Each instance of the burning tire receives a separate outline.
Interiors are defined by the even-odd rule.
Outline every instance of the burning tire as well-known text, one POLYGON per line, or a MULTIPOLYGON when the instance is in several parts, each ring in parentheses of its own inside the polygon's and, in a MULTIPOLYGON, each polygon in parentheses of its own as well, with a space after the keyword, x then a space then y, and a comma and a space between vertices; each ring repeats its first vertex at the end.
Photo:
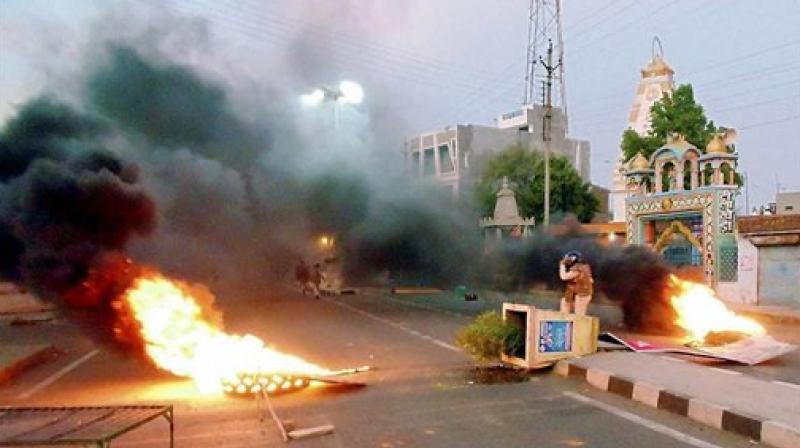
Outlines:
POLYGON ((270 395, 275 395, 293 392, 303 389, 309 386, 311 379, 305 376, 289 375, 277 373, 258 373, 256 374, 246 373, 237 374, 235 378, 227 378, 222 380, 222 384, 223 390, 226 394, 238 396, 250 396, 261 393, 266 393, 270 395))

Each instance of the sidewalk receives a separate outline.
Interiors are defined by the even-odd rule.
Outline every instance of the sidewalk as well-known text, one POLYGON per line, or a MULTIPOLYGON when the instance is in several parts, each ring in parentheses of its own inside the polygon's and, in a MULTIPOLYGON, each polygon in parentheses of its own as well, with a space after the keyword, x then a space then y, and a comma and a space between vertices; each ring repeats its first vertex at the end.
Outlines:
POLYGON ((641 402, 647 405, 679 414, 713 427, 738 434, 777 448, 800 448, 800 385, 762 380, 736 372, 699 365, 662 355, 621 352, 608 352, 560 362, 555 369, 559 375, 583 379, 595 387, 641 402))

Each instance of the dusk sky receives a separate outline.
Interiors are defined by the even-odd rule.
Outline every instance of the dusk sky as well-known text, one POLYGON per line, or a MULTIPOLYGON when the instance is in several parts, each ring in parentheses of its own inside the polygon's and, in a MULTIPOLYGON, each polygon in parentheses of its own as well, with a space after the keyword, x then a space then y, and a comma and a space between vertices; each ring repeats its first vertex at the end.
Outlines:
MULTIPOLYGON (((0 123, 4 122, 19 104, 42 91, 67 90, 72 76, 80 73, 92 35, 110 13, 144 23, 154 16, 170 16, 186 23, 186 33, 198 32, 198 45, 181 61, 215 77, 226 77, 226 70, 253 84, 281 82, 279 61, 290 59, 296 36, 312 37, 325 52, 325 72, 363 82, 368 100, 381 101, 393 111, 395 133, 383 143, 387 150, 400 150, 403 137, 459 122, 491 124, 493 118, 518 107, 522 101, 528 0, 287 1, 247 0, 238 1, 174 0, 159 2, 0 0, 0 123)), ((665 56, 676 72, 676 83, 691 83, 708 116, 719 125, 738 129, 739 168, 747 173, 750 208, 772 200, 779 185, 784 191, 800 190, 800 2, 795 0, 754 1, 630 0, 568 0, 564 2, 565 66, 571 135, 590 140, 592 149, 592 180, 608 186, 641 67, 650 59, 652 37, 657 34, 663 43, 665 56)), ((144 24, 130 29, 147 30, 144 24)))

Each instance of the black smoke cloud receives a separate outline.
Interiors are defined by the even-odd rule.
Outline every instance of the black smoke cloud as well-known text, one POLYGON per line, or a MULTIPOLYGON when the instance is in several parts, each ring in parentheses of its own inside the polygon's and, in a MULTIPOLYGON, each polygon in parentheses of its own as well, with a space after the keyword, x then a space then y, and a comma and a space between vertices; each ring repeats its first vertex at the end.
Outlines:
MULTIPOLYGON (((272 282, 285 279, 297 259, 310 257, 309 244, 318 234, 335 234, 348 280, 358 283, 387 278, 396 282, 433 283, 443 286, 462 284, 491 287, 499 283, 523 286, 537 281, 557 286, 557 261, 568 249, 582 249, 597 273, 599 287, 611 298, 622 302, 628 324, 635 327, 660 318, 662 300, 648 300, 666 279, 666 269, 654 255, 637 248, 600 248, 581 238, 555 239, 542 234, 532 242, 484 256, 477 215, 469 201, 454 207, 451 197, 436 188, 410 180, 403 174, 400 149, 386 144, 399 136, 384 134, 392 117, 388 106, 370 105, 383 119, 372 123, 371 115, 352 111, 350 124, 340 134, 308 129, 309 120, 298 118, 292 106, 297 93, 270 86, 255 96, 264 103, 244 115, 223 84, 154 51, 138 49, 135 43, 114 41, 102 45, 101 56, 88 65, 82 102, 73 108, 48 97, 31 101, 6 123, 0 138, 0 235, 3 275, 61 292, 92 277, 92 270, 110 254, 123 252, 175 275, 208 284, 225 298, 265 296, 272 282)), ((335 79, 338 75, 323 73, 326 63, 307 63, 308 57, 293 56, 307 67, 317 67, 315 79, 335 79)))
POLYGON ((2 177, 0 188, 0 240, 4 244, 0 262, 3 276, 28 283, 48 295, 54 293, 64 296, 84 280, 92 268, 101 263, 108 254, 121 252, 133 235, 147 235, 155 225, 155 210, 153 201, 138 187, 138 168, 115 155, 103 146, 101 138, 107 128, 100 119, 80 112, 50 97, 41 97, 28 103, 5 126, 0 133, 0 170, 2 177))
POLYGON ((556 236, 540 231, 524 243, 501 246, 484 262, 497 267, 484 269, 483 282, 515 289, 538 284, 558 289, 564 286, 558 275, 558 263, 567 252, 577 250, 592 267, 596 290, 621 306, 626 327, 647 332, 671 334, 676 331, 674 324, 676 316, 669 302, 669 278, 672 270, 659 255, 647 248, 639 246, 601 245, 593 236, 581 235, 578 227, 571 227, 566 235, 556 236))
POLYGON ((259 151, 264 149, 266 136, 259 136, 254 129, 246 126, 231 112, 228 98, 221 87, 203 79, 187 68, 167 62, 161 64, 146 59, 135 49, 121 44, 109 44, 106 52, 108 60, 92 73, 88 81, 88 100, 101 114, 132 135, 142 135, 149 143, 142 148, 189 148, 200 155, 217 160, 239 170, 245 170, 255 162, 259 151))

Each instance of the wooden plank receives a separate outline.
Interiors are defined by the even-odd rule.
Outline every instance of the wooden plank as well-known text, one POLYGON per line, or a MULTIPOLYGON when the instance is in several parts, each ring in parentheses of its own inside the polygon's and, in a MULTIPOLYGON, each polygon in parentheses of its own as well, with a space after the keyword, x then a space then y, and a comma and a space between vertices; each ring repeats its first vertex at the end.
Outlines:
POLYGON ((288 433, 289 438, 294 439, 301 439, 331 434, 334 432, 334 426, 329 424, 315 427, 293 430, 288 433))

